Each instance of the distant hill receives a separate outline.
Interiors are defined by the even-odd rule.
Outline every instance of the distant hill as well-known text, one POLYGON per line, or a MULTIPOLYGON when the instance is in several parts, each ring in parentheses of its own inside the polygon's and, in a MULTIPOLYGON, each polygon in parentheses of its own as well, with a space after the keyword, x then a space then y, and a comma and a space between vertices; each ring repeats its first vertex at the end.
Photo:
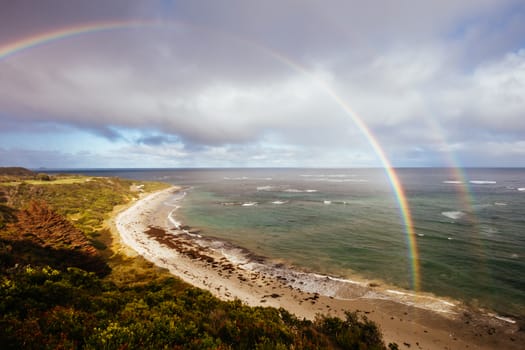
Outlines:
POLYGON ((28 169, 21 167, 0 167, 0 176, 12 176, 29 177, 33 177, 37 174, 36 173, 28 169))

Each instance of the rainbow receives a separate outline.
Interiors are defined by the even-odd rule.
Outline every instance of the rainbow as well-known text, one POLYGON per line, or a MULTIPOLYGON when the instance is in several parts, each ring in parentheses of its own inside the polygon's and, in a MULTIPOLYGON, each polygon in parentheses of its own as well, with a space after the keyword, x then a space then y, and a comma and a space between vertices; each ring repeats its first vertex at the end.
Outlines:
POLYGON ((376 153, 380 160, 385 170, 396 198, 405 229, 407 243, 409 251, 412 275, 412 287, 415 292, 420 291, 420 281, 419 254, 417 247, 416 234, 408 201, 404 190, 398 176, 382 148, 377 140, 363 121, 358 116, 339 96, 332 93, 334 98, 350 116, 359 129, 365 136, 376 153))
POLYGON ((455 156, 454 152, 445 138, 445 132, 439 123, 433 118, 428 118, 427 121, 430 127, 439 138, 440 143, 444 149, 445 153, 448 157, 444 160, 449 166, 451 174, 451 181, 457 185, 457 190, 461 203, 460 202, 462 209, 473 212, 473 208, 472 204, 475 202, 472 196, 472 192, 470 188, 469 181, 465 172, 461 166, 459 161, 455 156))
POLYGON ((22 38, 14 41, 5 45, 0 46, 0 59, 6 58, 20 52, 58 40, 89 33, 101 32, 109 30, 130 28, 144 26, 159 25, 163 22, 161 22, 134 20, 128 20, 124 21, 118 21, 98 22, 85 24, 59 29, 22 38))
POLYGON ((405 229, 407 244, 409 249, 412 277, 412 287, 415 292, 420 291, 420 281, 419 254, 417 247, 416 234, 408 201, 404 190, 398 176, 378 141, 373 135, 368 127, 356 113, 337 95, 332 90, 328 90, 332 96, 339 104, 351 117, 353 121, 359 129, 365 136, 382 163, 396 197, 401 216, 405 229))
POLYGON ((479 266, 487 267, 486 257, 489 255, 482 250, 485 248, 484 240, 479 240, 480 234, 480 230, 479 221, 476 217, 474 206, 475 200, 468 176, 460 165, 460 163, 445 137, 445 133, 439 123, 432 118, 431 117, 428 121, 439 137, 440 141, 444 148, 447 159, 445 160, 449 166, 451 179, 455 185, 457 194, 459 198, 461 210, 471 213, 469 217, 469 223, 471 226, 471 239, 478 239, 478 244, 474 245, 479 251, 476 254, 480 260, 479 266), (482 258, 486 261, 481 261, 482 258))
POLYGON ((282 61, 308 77, 317 83, 344 111, 365 137, 378 157, 385 171, 391 186, 394 192, 405 230, 407 244, 409 251, 409 256, 412 282, 411 280, 412 289, 417 292, 420 291, 421 283, 419 261, 419 254, 417 246, 416 235, 412 218, 411 212, 406 195, 400 180, 395 170, 377 139, 372 133, 364 121, 345 101, 336 91, 319 78, 300 65, 290 60, 286 57, 275 51, 270 51, 264 47, 258 47, 262 50, 282 61))
MULTIPOLYGON (((329 86, 302 66, 279 53, 253 42, 224 33, 218 34, 240 41, 263 51, 313 80, 340 106, 365 137, 378 157, 385 171, 395 195, 404 227, 409 254, 412 283, 412 287, 415 292, 420 291, 420 280, 419 257, 414 226, 408 201, 402 185, 396 172, 379 143, 361 117, 351 109, 349 105, 329 86)), ((173 27, 174 23, 161 21, 126 20, 122 21, 96 22, 59 29, 19 39, 0 47, 0 59, 4 59, 17 53, 49 43, 54 41, 84 34, 127 28, 164 26, 173 27)))

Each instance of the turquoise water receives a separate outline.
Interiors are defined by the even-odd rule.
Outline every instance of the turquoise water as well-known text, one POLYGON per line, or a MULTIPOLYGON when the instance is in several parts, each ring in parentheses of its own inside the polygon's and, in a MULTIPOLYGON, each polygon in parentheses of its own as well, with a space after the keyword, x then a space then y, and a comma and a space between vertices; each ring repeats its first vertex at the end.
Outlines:
MULTIPOLYGON (((410 253, 396 200, 387 178, 381 169, 215 169, 189 170, 109 171, 110 175, 166 181, 187 187, 187 193, 175 215, 179 221, 201 231, 202 235, 231 243, 270 260, 293 266, 297 269, 343 278, 378 281, 402 289, 411 289, 413 285, 410 253)), ((414 221, 418 249, 422 291, 458 300, 470 306, 492 310, 502 315, 520 318, 525 315, 525 169, 467 169, 465 178, 458 179, 450 169, 398 169, 398 174, 405 190, 414 221)))

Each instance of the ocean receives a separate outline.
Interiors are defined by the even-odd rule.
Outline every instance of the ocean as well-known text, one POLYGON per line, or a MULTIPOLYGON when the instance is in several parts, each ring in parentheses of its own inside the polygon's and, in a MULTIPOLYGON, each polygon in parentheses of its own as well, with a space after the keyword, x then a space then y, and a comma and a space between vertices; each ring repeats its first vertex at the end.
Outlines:
MULTIPOLYGON (((245 263, 252 257, 256 261, 316 276, 329 276, 333 281, 344 280, 377 285, 401 293, 411 293, 417 278, 422 293, 515 319, 522 319, 525 315, 525 169, 484 169, 402 168, 395 169, 404 189, 414 225, 416 247, 419 259, 414 262, 414 250, 410 248, 397 199, 384 169, 189 169, 145 170, 141 169, 72 171, 91 175, 116 176, 141 180, 163 181, 184 187, 183 195, 176 197, 177 209, 172 214, 171 220, 188 226, 200 236, 227 243, 229 258, 245 263), (419 274, 415 274, 414 263, 419 268, 419 274)), ((318 290, 310 286, 315 291, 330 295, 330 290, 318 290)))

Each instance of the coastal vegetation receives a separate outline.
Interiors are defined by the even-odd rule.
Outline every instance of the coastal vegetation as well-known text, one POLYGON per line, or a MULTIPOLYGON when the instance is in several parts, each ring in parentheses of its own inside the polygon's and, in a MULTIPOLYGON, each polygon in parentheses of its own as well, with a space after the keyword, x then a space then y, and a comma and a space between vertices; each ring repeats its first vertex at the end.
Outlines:
POLYGON ((17 173, 5 172, 0 176, 0 348, 5 349, 239 349, 386 349, 379 328, 362 314, 347 312, 344 319, 319 315, 314 321, 299 319, 285 310, 266 307, 249 307, 238 301, 221 301, 206 291, 192 287, 139 257, 129 258, 113 250, 111 234, 105 223, 116 207, 140 198, 141 193, 166 188, 166 184, 140 182, 114 178, 98 178, 62 175, 46 177, 18 168, 17 173))

